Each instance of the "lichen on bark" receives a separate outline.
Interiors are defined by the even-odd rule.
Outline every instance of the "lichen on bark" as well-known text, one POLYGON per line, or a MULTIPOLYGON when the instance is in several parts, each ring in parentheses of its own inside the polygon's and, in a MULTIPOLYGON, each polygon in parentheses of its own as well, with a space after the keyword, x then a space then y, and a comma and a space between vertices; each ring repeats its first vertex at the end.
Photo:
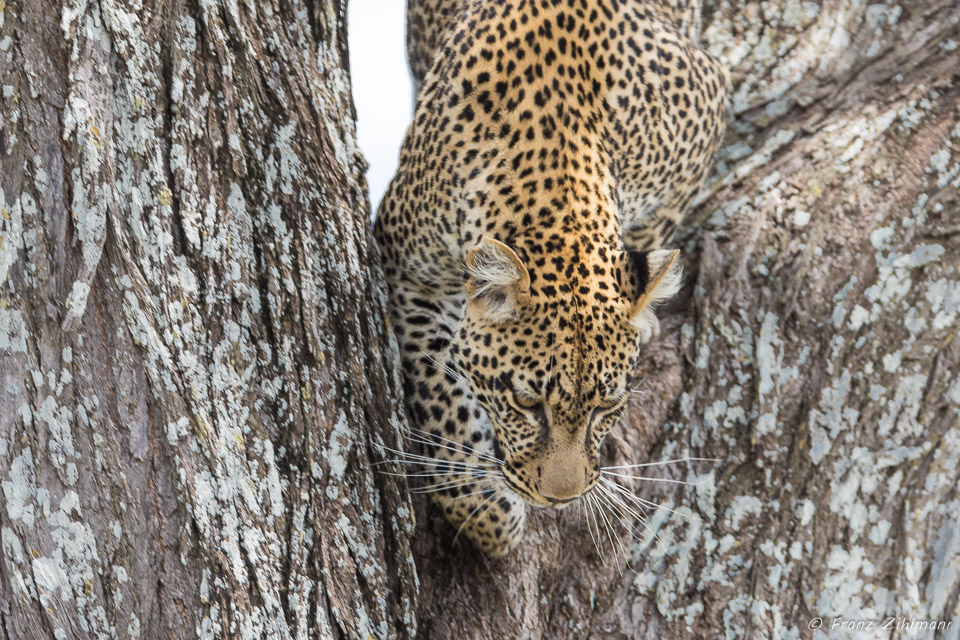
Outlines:
POLYGON ((413 635, 416 578, 408 546, 411 521, 396 514, 410 509, 402 484, 371 471, 376 444, 394 443, 402 422, 396 366, 383 316, 383 295, 370 238, 362 159, 356 149, 341 3, 120 1, 13 2, 2 6, 0 233, 0 475, 6 506, 2 518, 1 637, 200 638, 405 637, 413 635))
POLYGON ((386 323, 353 120, 342 3, 272 1, 0 0, 0 547, 0 638, 308 637, 451 638, 811 637, 810 619, 952 618, 960 630, 960 506, 956 491, 960 450, 960 347, 955 338, 960 303, 959 8, 949 2, 705 2, 703 43, 730 66, 733 85, 730 134, 680 241, 689 277, 684 295, 664 313, 662 336, 644 358, 630 415, 608 440, 604 460, 624 465, 692 455, 720 460, 663 468, 659 474, 695 485, 635 484, 642 497, 661 504, 630 537, 594 542, 574 510, 537 512, 521 550, 501 561, 479 556, 391 477, 371 471, 380 442, 393 446, 403 425, 395 352, 386 323))

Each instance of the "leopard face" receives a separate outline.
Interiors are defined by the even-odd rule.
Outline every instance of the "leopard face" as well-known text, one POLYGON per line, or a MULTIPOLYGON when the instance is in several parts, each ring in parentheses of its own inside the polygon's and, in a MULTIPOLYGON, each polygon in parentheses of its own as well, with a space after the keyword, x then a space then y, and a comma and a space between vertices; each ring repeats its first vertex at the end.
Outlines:
POLYGON ((541 507, 562 507, 593 488, 599 477, 600 445, 627 405, 629 380, 642 342, 650 335, 651 305, 674 294, 679 281, 674 252, 599 252, 582 260, 572 269, 560 270, 578 275, 568 277, 552 268, 531 270, 510 246, 486 238, 468 257, 467 304, 450 349, 457 366, 468 380, 475 397, 491 420, 505 484, 529 503, 541 507))

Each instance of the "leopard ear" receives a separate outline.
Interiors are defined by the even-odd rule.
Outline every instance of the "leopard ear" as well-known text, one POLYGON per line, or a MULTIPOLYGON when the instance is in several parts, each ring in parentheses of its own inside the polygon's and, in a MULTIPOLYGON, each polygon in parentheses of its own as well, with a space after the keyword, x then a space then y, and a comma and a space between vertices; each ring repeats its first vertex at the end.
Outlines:
POLYGON ((658 324, 653 313, 654 307, 674 296, 679 290, 682 284, 682 270, 678 260, 679 250, 656 250, 652 251, 629 251, 627 255, 633 284, 634 299, 629 315, 633 324, 644 333, 655 329, 650 324, 658 324))
POLYGON ((466 288, 468 303, 480 305, 482 311, 491 321, 496 322, 507 320, 514 314, 530 291, 530 276, 524 264, 514 250, 500 241, 484 236, 476 247, 469 252, 466 259, 467 275, 466 288))

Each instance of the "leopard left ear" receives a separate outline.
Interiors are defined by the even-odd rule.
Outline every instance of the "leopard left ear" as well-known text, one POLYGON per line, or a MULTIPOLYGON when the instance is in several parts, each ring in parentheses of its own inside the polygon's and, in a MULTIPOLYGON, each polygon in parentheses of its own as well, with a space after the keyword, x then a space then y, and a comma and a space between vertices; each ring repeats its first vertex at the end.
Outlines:
POLYGON ((466 260, 467 274, 466 289, 468 304, 479 305, 485 315, 493 322, 505 321, 512 317, 530 294, 530 278, 528 270, 514 250, 504 243, 492 238, 484 236, 477 245, 468 254, 466 260))
POLYGON ((643 331, 649 331, 651 323, 657 322, 651 311, 656 305, 676 295, 682 284, 682 270, 678 259, 680 250, 655 250, 653 251, 629 251, 627 254, 635 298, 629 313, 632 323, 643 331))

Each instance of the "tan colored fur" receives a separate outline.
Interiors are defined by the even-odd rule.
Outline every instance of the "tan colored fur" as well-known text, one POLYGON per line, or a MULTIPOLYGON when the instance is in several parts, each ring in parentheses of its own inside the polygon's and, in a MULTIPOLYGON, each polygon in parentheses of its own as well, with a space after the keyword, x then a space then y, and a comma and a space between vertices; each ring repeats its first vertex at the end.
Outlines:
POLYGON ((596 0, 482 0, 463 5, 447 0, 410 0, 411 66, 421 83, 415 114, 402 148, 399 168, 378 210, 376 233, 390 290, 390 316, 400 345, 409 415, 420 434, 417 453, 439 461, 419 470, 435 474, 427 485, 435 505, 477 547, 495 556, 508 552, 521 539, 527 506, 560 506, 593 488, 599 475, 599 447, 625 407, 629 379, 642 344, 660 332, 654 309, 680 286, 679 252, 657 249, 668 241, 706 174, 723 132, 726 74, 689 36, 699 19, 688 3, 596 0))

